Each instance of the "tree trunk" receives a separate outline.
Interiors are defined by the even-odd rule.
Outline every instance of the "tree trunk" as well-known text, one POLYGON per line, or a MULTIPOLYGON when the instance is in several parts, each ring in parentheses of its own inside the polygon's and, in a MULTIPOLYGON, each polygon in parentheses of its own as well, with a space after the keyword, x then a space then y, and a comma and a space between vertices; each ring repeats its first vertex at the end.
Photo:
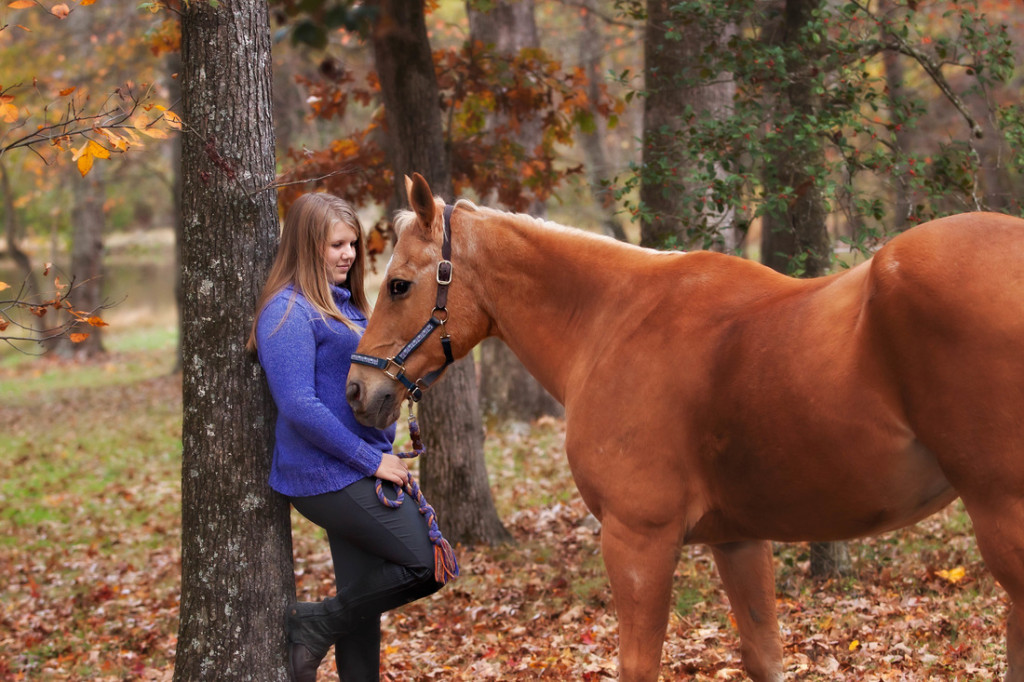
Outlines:
POLYGON ((245 349, 255 303, 275 252, 278 230, 275 192, 267 189, 276 177, 271 99, 271 49, 267 4, 260 0, 185 3, 182 9, 182 109, 185 131, 182 150, 183 430, 182 481, 182 597, 174 679, 182 682, 198 680, 287 680, 283 611, 294 597, 289 510, 285 499, 267 485, 273 440, 273 403, 257 361, 245 349))
POLYGON ((480 385, 480 401, 482 413, 506 419, 530 422, 544 416, 563 416, 564 409, 529 373, 510 349, 499 339, 487 338, 480 345, 481 380, 480 385))
MULTIPOLYGON (((908 98, 905 83, 904 57, 894 50, 885 50, 882 56, 886 85, 890 102, 905 102, 908 98)), ((894 219, 891 226, 895 231, 904 231, 909 225, 908 219, 912 212, 911 194, 906 177, 894 177, 894 219)), ((909 147, 911 137, 905 125, 893 131, 898 153, 905 153, 909 147)), ((884 0, 880 5, 880 15, 893 9, 891 0, 884 0)), ((893 124, 899 123, 897 112, 890 112, 893 124)))
MULTIPOLYGON (((0 156, 0 191, 2 195, 5 217, 4 224, 7 255, 11 257, 19 271, 26 288, 24 299, 33 300, 40 291, 39 279, 33 271, 30 256, 20 248, 20 242, 22 235, 22 227, 15 201, 14 194, 7 171, 6 165, 0 156)), ((41 332, 44 325, 41 319, 33 318, 33 323, 36 330, 41 332)))
MULTIPOLYGON (((614 196, 609 184, 615 174, 608 160, 605 145, 606 133, 604 121, 595 115, 595 128, 591 131, 580 131, 579 138, 586 161, 586 172, 591 195, 602 210, 601 224, 604 232, 620 241, 629 241, 621 222, 616 215, 614 196)), ((603 79, 602 59, 605 51, 605 44, 596 19, 596 0, 584 0, 581 32, 579 42, 580 62, 587 75, 587 94, 590 102, 597 102, 601 95, 599 86, 603 79)))
POLYGON ((817 542, 810 544, 810 575, 815 578, 824 579, 847 576, 851 574, 853 570, 848 544, 844 542, 817 542))
MULTIPOLYGON (((512 351, 500 339, 490 338, 482 342, 480 348, 480 405, 484 413, 507 419, 530 421, 546 415, 561 415, 564 411, 554 398, 532 377, 512 351)), ((499 56, 511 58, 525 48, 539 48, 539 36, 535 19, 535 8, 533 0, 498 0, 488 5, 488 11, 476 11, 473 2, 467 2, 471 40, 481 42, 499 56)), ((519 120, 517 141, 525 151, 533 149, 542 141, 543 122, 535 117, 519 120)), ((544 203, 534 200, 528 209, 529 214, 539 217, 547 215, 544 203)), ((492 120, 490 126, 500 125, 502 121, 492 120)))
MULTIPOLYGON (((453 192, 449 154, 442 127, 438 87, 426 27, 422 0, 378 0, 379 17, 372 30, 372 41, 388 127, 388 153, 395 176, 396 205, 406 205, 404 176, 418 171, 428 180, 433 191, 451 200, 453 192)), ((483 430, 472 354, 449 367, 444 378, 427 391, 420 405, 420 420, 427 453, 420 465, 422 490, 437 511, 440 526, 450 542, 468 544, 505 542, 510 536, 500 521, 493 503, 483 457, 483 430)), ((456 231, 452 239, 456 246, 460 237, 456 231)), ((454 281, 458 282, 458 265, 456 261, 454 281)))
MULTIPOLYGON (((809 278, 826 274, 831 264, 831 244, 826 225, 826 209, 821 187, 804 169, 824 167, 823 152, 818 142, 805 136, 797 136, 794 132, 779 136, 780 143, 773 156, 774 162, 765 174, 765 190, 768 197, 791 189, 793 196, 777 203, 777 208, 765 214, 762 233, 762 262, 780 272, 792 272, 809 278), (805 140, 801 145, 793 142, 798 139, 805 140)), ((818 105, 811 80, 815 59, 809 54, 807 63, 791 72, 791 82, 778 105, 779 121, 790 119, 797 120, 815 115, 818 105)), ((849 551, 845 543, 811 543, 811 575, 820 578, 843 576, 853 572, 849 551)), ((787 0, 784 16, 783 41, 791 44, 801 40, 802 30, 821 0, 787 0)))
MULTIPOLYGON (((103 235, 105 224, 104 204, 105 200, 105 169, 102 164, 96 164, 84 178, 76 178, 73 186, 74 202, 71 219, 72 225, 72 247, 70 273, 75 287, 69 296, 69 300, 76 310, 90 313, 99 309, 102 303, 103 271, 103 235)), ((93 357, 104 353, 101 327, 93 327, 85 323, 77 323, 69 328, 69 334, 81 333, 89 335, 82 341, 76 344, 66 337, 60 341, 61 352, 72 353, 80 357, 93 357)))
MULTIPOLYGON (((806 169, 824 167, 824 153, 820 141, 799 133, 800 122, 815 115, 819 104, 813 92, 814 59, 808 48, 806 61, 791 72, 789 85, 777 105, 777 121, 790 121, 794 129, 777 134, 778 145, 773 151, 773 163, 767 167, 764 179, 765 193, 767 197, 781 197, 765 215, 762 233, 762 262, 780 272, 816 277, 825 274, 831 266, 831 244, 826 225, 826 209, 821 185, 806 169)), ((792 50, 792 44, 801 41, 802 30, 811 17, 811 13, 821 4, 820 0, 786 0, 782 41, 792 50)))
POLYGON ((684 248, 703 247, 706 236, 720 248, 731 250, 738 242, 733 229, 734 217, 731 211, 717 213, 709 209, 693 210, 704 189, 687 186, 685 180, 695 163, 682 154, 678 137, 688 123, 684 118, 684 111, 690 106, 694 115, 724 116, 731 106, 735 84, 730 74, 719 74, 711 83, 702 73, 702 58, 713 44, 724 50, 724 44, 735 31, 735 25, 693 21, 670 0, 648 0, 644 45, 645 92, 643 120, 642 179, 639 197, 645 213, 641 221, 641 244, 657 248, 684 248), (682 24, 686 24, 686 36, 680 39, 672 33, 682 24))
POLYGON ((20 248, 21 230, 21 224, 15 204, 15 198, 5 163, 0 159, 0 190, 2 194, 5 218, 4 222, 7 253, 12 259, 27 284, 29 296, 38 293, 38 279, 32 271, 30 256, 20 248))

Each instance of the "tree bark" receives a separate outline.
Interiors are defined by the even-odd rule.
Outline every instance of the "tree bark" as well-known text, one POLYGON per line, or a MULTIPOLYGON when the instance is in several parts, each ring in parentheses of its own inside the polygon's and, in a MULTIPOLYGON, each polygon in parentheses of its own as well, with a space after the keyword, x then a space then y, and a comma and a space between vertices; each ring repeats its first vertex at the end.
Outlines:
MULTIPOLYGON (((512 351, 499 338, 484 339, 480 346, 480 405, 484 413, 506 419, 530 421, 546 415, 562 415, 564 411, 554 398, 532 377, 512 351)), ((487 11, 477 11, 472 1, 467 3, 471 40, 481 42, 500 57, 513 57, 525 48, 539 48, 539 35, 535 19, 535 6, 533 0, 508 1, 499 0, 489 4, 487 11)), ((535 117, 519 121, 517 141, 525 151, 533 149, 542 141, 543 122, 535 117)), ((527 210, 530 214, 539 217, 546 216, 546 205, 535 199, 527 210)), ((491 126, 501 125, 502 121, 492 120, 491 126)))
POLYGON ((182 475, 182 596, 174 680, 287 680, 283 613, 294 595, 288 503, 267 485, 273 439, 273 403, 256 359, 244 350, 255 303, 275 251, 278 229, 275 192, 265 189, 275 181, 275 163, 271 92, 270 32, 266 3, 258 0, 185 3, 182 12, 182 113, 186 131, 182 146, 183 436, 182 475))
MULTIPOLYGON (((905 84, 904 56, 893 50, 885 50, 882 56, 886 85, 890 101, 903 103, 908 97, 905 84)), ((913 209, 911 202, 911 193, 905 177, 896 177, 894 187, 894 216, 892 228, 897 231, 904 231, 909 225, 908 219, 913 209)), ((906 126, 902 126, 893 132, 898 152, 903 153, 909 149, 911 137, 906 126)), ((892 0, 884 0, 880 5, 880 15, 892 10, 892 0)), ((895 111, 890 113, 894 125, 899 122, 895 111)))
MULTIPOLYGON (((591 131, 580 131, 579 138, 586 161, 586 172, 591 195, 602 210, 601 224, 604 232, 620 241, 628 241, 623 225, 615 214, 615 200, 609 184, 614 174, 605 149, 606 127, 603 120, 595 115, 595 129, 591 131)), ((606 49, 596 16, 596 0, 583 0, 583 16, 579 42, 580 62, 587 75, 587 92, 590 103, 597 102, 601 96, 600 87, 603 78, 602 59, 606 49)))
MULTIPOLYGON (((424 175, 435 193, 450 199, 453 194, 449 151, 444 137, 436 75, 427 33, 422 0, 377 0, 378 18, 370 33, 385 109, 389 159, 395 174, 395 205, 406 205, 404 176, 416 171, 424 175)), ((494 544, 506 541, 511 537, 502 524, 494 506, 483 457, 483 432, 475 370, 471 354, 449 367, 444 378, 425 393, 419 409, 426 455, 420 465, 422 490, 437 512, 439 524, 450 543, 494 544)), ((451 237, 456 245, 460 237, 457 232, 451 237)), ((455 262, 455 279, 458 283, 458 266, 455 262)))
MULTIPOLYGON (((104 212, 105 194, 105 170, 102 164, 98 164, 83 178, 76 178, 73 186, 74 202, 71 219, 72 225, 72 246, 70 272, 75 288, 69 295, 69 300, 76 310, 87 312, 98 310, 102 304, 103 268, 103 234, 106 220, 104 212)), ((82 341, 74 343, 67 337, 63 337, 59 344, 63 352, 86 358, 98 356, 104 352, 101 327, 93 327, 85 323, 76 323, 69 328, 69 334, 81 333, 89 335, 82 341)))
POLYGON ((738 243, 733 227, 734 217, 731 210, 718 214, 709 209, 693 210, 694 201, 699 201, 702 188, 686 187, 685 179, 694 163, 682 154, 678 136, 687 123, 683 114, 689 106, 694 115, 724 116, 731 106, 735 84, 730 74, 720 74, 711 82, 702 74, 701 58, 713 44, 724 50, 724 43, 736 30, 732 23, 718 24, 691 20, 670 0, 649 0, 645 27, 644 56, 645 91, 643 120, 642 179, 639 197, 645 212, 641 222, 641 244, 656 248, 691 248, 704 246, 703 235, 712 236, 718 247, 729 250, 738 243), (682 39, 669 35, 669 27, 676 31, 681 23, 686 23, 686 36, 682 39))
MULTIPOLYGON (((0 193, 2 197, 5 215, 4 223, 5 231, 6 253, 14 262, 20 273, 26 288, 26 299, 33 300, 40 291, 39 279, 33 271, 30 255, 20 248, 20 241, 22 237, 22 226, 17 208, 6 165, 0 156, 0 193)), ((33 318, 33 326, 37 332, 42 332, 45 325, 42 319, 33 318)))
MULTIPOLYGON (((786 194, 764 217, 762 235, 762 262, 780 272, 816 277, 825 274, 831 266, 831 244, 826 225, 826 209, 821 187, 816 179, 806 168, 824 168, 824 152, 819 141, 806 135, 800 135, 796 128, 777 136, 778 146, 773 151, 773 163, 767 167, 764 179, 765 194, 770 197, 786 194)), ((807 60, 791 72, 789 84, 777 103, 777 121, 791 120, 797 128, 801 121, 815 115, 819 104, 813 92, 812 74, 815 68, 813 54, 807 49, 807 60)), ((810 19, 813 11, 821 4, 820 0, 786 0, 782 41, 789 50, 801 40, 802 30, 810 19)))
POLYGON ((11 257, 26 283, 29 296, 34 295, 39 291, 38 279, 32 271, 31 260, 28 254, 21 249, 19 243, 22 236, 22 228, 15 202, 14 194, 10 181, 6 165, 0 157, 0 191, 2 195, 5 216, 4 221, 7 255, 11 257))

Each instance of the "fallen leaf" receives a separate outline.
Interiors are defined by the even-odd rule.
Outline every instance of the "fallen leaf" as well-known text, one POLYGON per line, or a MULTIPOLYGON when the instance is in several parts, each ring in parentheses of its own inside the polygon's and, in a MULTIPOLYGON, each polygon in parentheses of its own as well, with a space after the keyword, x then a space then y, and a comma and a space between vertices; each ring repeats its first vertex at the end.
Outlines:
POLYGON ((966 578, 966 570, 964 566, 960 566, 950 570, 940 570, 936 572, 936 575, 950 583, 955 584, 966 578))

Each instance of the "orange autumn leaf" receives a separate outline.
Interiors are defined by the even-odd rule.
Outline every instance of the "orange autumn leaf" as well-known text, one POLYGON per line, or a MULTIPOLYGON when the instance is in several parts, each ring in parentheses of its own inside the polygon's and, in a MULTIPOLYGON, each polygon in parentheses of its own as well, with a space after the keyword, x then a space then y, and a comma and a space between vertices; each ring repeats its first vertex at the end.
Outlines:
POLYGON ((104 327, 110 325, 97 316, 91 316, 86 320, 88 324, 94 327, 104 327))
POLYGON ((93 155, 83 154, 76 159, 76 164, 80 173, 83 177, 88 174, 92 167, 94 159, 93 155))
POLYGON ((15 0, 7 4, 8 8, 15 9, 24 9, 32 7, 36 4, 33 0, 15 0))
POLYGON ((93 140, 88 140, 83 146, 74 153, 72 159, 76 161, 79 172, 83 177, 87 174, 91 168, 95 159, 109 159, 110 155, 110 151, 93 140))
POLYGON ((0 318, 0 332, 5 331, 8 327, 10 323, 9 322, 9 321, 3 318, 0 318))
POLYGON ((83 6, 88 6, 95 3, 97 1, 95 0, 80 0, 80 5, 83 6))
POLYGON ((0 96, 0 120, 9 123, 16 121, 19 115, 17 106, 13 104, 13 97, 8 95, 0 96))
POLYGON ((66 88, 59 91, 59 95, 63 97, 64 96, 66 96, 70 94, 76 90, 76 86, 73 86, 66 88))
POLYGON ((10 288, 10 285, 2 281, 0 281, 0 291, 10 288))
POLYGON ((83 341, 89 337, 89 333, 69 333, 69 339, 74 343, 79 343, 83 341))
POLYGON ((161 105, 156 105, 155 108, 162 112, 162 116, 167 125, 173 129, 180 130, 182 125, 180 117, 172 111, 161 105))

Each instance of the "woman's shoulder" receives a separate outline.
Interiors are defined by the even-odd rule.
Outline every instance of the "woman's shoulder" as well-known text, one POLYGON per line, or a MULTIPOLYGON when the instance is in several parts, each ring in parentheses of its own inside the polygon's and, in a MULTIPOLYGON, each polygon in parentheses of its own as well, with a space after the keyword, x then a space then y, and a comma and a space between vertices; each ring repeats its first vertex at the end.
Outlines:
POLYGON ((273 295, 267 302, 260 314, 261 323, 273 321, 275 325, 285 318, 298 313, 301 320, 308 320, 313 307, 301 292, 289 285, 284 287, 273 295))

